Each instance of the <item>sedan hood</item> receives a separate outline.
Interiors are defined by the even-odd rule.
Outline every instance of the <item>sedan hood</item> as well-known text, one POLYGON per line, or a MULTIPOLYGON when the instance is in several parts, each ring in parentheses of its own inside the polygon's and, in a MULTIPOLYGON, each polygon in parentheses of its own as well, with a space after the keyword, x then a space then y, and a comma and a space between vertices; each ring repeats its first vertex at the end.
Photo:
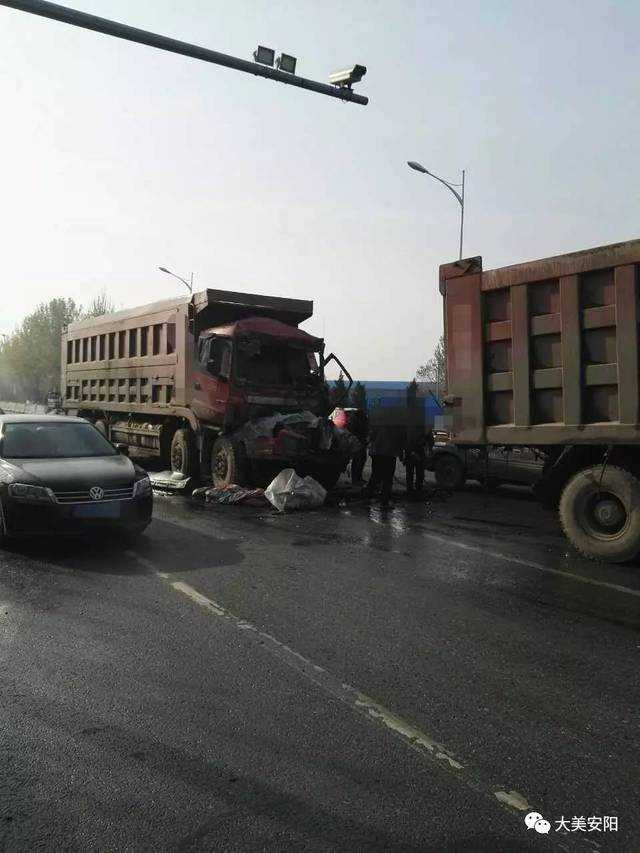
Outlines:
POLYGON ((24 478, 30 484, 37 484, 50 487, 55 491, 88 488, 97 485, 106 488, 112 488, 132 483, 135 476, 135 467, 130 459, 120 454, 106 457, 89 457, 66 459, 10 459, 6 460, 14 467, 12 473, 16 481, 20 481, 22 471, 28 476, 24 478))

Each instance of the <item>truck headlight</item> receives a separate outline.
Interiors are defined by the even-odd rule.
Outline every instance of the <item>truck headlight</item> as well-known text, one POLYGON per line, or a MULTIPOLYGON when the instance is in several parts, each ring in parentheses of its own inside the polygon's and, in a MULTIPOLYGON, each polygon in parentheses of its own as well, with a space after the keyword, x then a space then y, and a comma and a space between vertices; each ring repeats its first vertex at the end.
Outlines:
POLYGON ((46 487, 17 483, 13 483, 8 486, 8 494, 14 499, 21 502, 38 504, 55 502, 55 495, 53 491, 46 487))
POLYGON ((151 493, 152 489, 150 480, 148 476, 145 476, 135 481, 133 491, 133 496, 134 498, 147 496, 151 493))

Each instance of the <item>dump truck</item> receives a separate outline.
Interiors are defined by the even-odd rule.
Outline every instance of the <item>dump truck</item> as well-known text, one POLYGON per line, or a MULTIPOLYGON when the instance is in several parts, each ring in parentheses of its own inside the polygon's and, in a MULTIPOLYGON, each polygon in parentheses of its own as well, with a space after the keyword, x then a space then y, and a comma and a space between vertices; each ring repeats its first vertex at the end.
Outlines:
POLYGON ((576 549, 589 558, 623 564, 640 554, 640 398, 639 363, 640 239, 485 271, 479 256, 440 266, 440 291, 443 297, 449 395, 444 400, 452 442, 461 447, 486 449, 492 446, 535 448, 546 457, 537 492, 548 504, 557 507, 564 532, 576 549))
POLYGON ((65 411, 87 417, 114 442, 126 443, 137 454, 159 455, 178 475, 210 474, 216 486, 249 484, 268 479, 284 467, 292 467, 304 474, 311 474, 328 487, 335 483, 349 461, 349 450, 326 416, 329 410, 323 371, 330 361, 336 361, 347 377, 347 370, 333 353, 325 357, 325 342, 298 327, 314 313, 311 301, 209 289, 196 293, 69 324, 62 338, 62 404, 65 411))

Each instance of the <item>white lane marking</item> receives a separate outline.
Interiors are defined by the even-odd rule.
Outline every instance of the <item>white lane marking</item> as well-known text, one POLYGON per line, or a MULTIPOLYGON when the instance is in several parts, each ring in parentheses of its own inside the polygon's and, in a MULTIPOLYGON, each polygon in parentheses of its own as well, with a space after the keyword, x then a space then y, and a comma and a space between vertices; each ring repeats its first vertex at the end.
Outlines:
POLYGON ((521 811, 528 811, 531 807, 527 801, 517 792, 512 790, 508 792, 500 790, 494 793, 497 800, 521 811))
POLYGON ((226 616, 225 611, 213 602, 187 584, 182 582, 170 582, 170 584, 174 589, 183 593, 196 603, 210 610, 219 616, 226 616))
MULTIPOLYGON (((449 537, 420 531, 417 535, 423 538, 430 539, 441 544, 450 545, 466 551, 475 553, 488 557, 542 572, 551 574, 589 585, 606 588, 635 597, 640 597, 640 589, 636 589, 606 581, 602 581, 559 569, 553 568, 540 563, 493 550, 489 550, 482 546, 465 543, 449 537)), ((187 523, 182 518, 181 525, 190 529, 201 531, 200 526, 187 523)), ((287 518, 286 514, 269 516, 270 521, 284 520, 287 518)), ((398 549, 389 549, 388 553, 407 557, 406 553, 398 549)), ((398 532, 412 532, 402 529, 398 532)))
POLYGON ((485 797, 489 797, 511 811, 520 812, 527 799, 514 791, 503 797, 497 785, 480 780, 478 772, 473 772, 449 750, 433 738, 402 718, 397 714, 350 685, 342 682, 327 671, 273 636, 227 610, 215 601, 203 595, 188 584, 181 581, 172 581, 153 569, 149 561, 137 558, 158 576, 166 580, 171 588, 181 593, 216 617, 220 617, 241 631, 251 636, 259 645, 335 698, 370 721, 382 726, 412 750, 461 779, 466 785, 485 797))
MULTIPOLYGON (((434 739, 400 717, 395 713, 348 684, 341 682, 322 667, 314 663, 273 636, 242 619, 182 581, 170 581, 171 575, 157 570, 152 561, 140 556, 133 551, 126 551, 127 556, 135 559, 152 574, 167 582, 174 590, 181 592, 210 613, 227 621, 247 635, 263 649, 272 654, 300 674, 339 701, 370 721, 382 726, 405 745, 425 759, 452 775, 477 794, 496 803, 513 816, 518 815, 519 821, 521 812, 530 808, 526 797, 514 790, 505 791, 485 777, 478 769, 470 767, 434 739)), ((553 837, 553 842, 562 850, 584 850, 581 839, 553 837)))
POLYGON ((387 727, 400 735, 414 744, 427 750, 434 755, 436 759, 446 761, 453 770, 463 770, 464 766, 458 761, 439 744, 422 732, 364 694, 359 693, 356 702, 356 706, 365 710, 370 717, 381 722, 387 727))
POLYGON ((466 551, 480 554, 484 556, 516 564, 528 568, 556 575, 587 584, 606 588, 640 598, 640 589, 635 589, 605 581, 602 581, 562 570, 549 567, 539 563, 499 552, 486 549, 481 546, 474 545, 436 534, 424 532, 420 534, 423 538, 430 539, 444 545, 450 545, 466 551))
POLYGON ((169 585, 212 613, 225 619, 244 632, 250 632, 263 648, 265 647, 290 666, 327 691, 336 698, 347 704, 362 715, 381 724, 410 745, 418 752, 425 753, 440 763, 444 762, 450 768, 457 771, 463 769, 463 764, 455 758, 451 752, 432 738, 401 718, 393 712, 348 684, 341 682, 322 667, 316 664, 272 635, 261 630, 251 623, 235 615, 182 581, 169 581, 169 585))

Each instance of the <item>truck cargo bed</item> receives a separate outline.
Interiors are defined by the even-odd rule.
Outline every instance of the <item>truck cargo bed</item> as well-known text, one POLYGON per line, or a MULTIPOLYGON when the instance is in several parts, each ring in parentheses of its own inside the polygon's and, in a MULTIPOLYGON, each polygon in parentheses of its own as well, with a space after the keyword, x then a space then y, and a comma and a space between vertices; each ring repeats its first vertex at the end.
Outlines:
POLYGON ((640 441, 638 348, 640 240, 635 240, 483 272, 480 256, 440 266, 440 289, 444 298, 448 377, 448 401, 454 441, 463 444, 627 444, 640 441))

